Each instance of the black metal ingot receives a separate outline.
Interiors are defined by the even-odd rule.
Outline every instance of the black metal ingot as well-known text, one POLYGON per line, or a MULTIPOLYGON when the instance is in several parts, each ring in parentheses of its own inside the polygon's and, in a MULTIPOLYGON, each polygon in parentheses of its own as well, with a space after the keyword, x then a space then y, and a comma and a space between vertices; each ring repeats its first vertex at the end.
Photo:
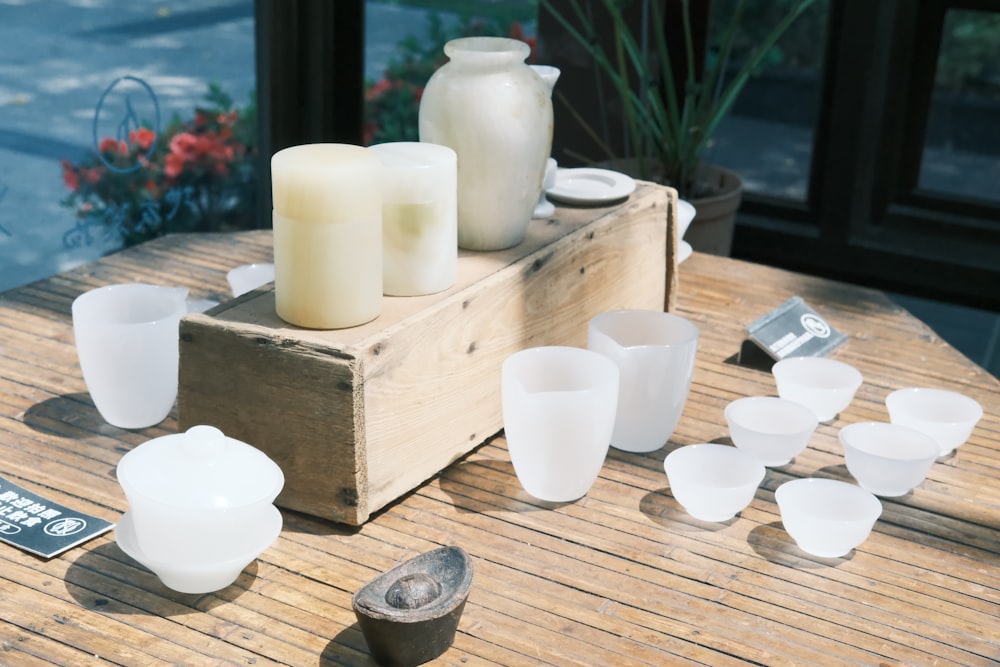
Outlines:
POLYGON ((422 554, 391 569, 365 585, 355 593, 352 603, 361 630, 375 660, 385 667, 412 667, 436 658, 451 646, 470 590, 473 571, 471 560, 463 550, 457 547, 445 547, 422 554))

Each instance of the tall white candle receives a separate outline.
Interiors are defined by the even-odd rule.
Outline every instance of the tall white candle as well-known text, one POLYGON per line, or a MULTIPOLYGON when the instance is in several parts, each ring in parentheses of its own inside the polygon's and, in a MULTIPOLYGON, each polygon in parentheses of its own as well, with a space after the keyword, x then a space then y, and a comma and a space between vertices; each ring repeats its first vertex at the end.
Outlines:
POLYGON ((457 157, 455 151, 446 146, 417 142, 395 142, 376 145, 370 149, 378 154, 383 163, 383 290, 386 295, 403 296, 423 295, 443 291, 455 283, 457 271, 457 157))
POLYGON ((276 309, 280 318, 294 325, 319 329, 343 328, 360 325, 377 317, 381 310, 382 288, 382 232, 381 161, 376 154, 363 147, 343 144, 307 144, 280 150, 271 159, 276 309))

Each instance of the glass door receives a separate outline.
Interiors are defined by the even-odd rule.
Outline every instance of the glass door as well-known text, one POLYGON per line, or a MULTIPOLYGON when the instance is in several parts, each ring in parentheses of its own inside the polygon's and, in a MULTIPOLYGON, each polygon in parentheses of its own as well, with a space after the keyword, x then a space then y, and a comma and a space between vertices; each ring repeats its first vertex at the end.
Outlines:
POLYGON ((254 226, 256 143, 254 0, 177 0, 166 4, 112 0, 96 3, 67 0, 0 0, 0 37, 4 42, 4 58, 0 65, 0 251, 0 291, 51 275, 126 245, 169 232, 217 230, 254 226))

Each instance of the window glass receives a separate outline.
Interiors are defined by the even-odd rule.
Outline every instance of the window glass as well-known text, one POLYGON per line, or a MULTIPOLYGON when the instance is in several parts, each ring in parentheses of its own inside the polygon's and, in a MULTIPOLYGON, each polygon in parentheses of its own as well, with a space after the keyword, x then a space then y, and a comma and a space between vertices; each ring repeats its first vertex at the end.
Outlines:
POLYGON ((157 4, 124 0, 0 0, 0 38, 4 43, 0 77, 0 291, 42 278, 126 245, 168 232, 254 227, 256 117, 253 0, 174 0, 157 4))
POLYGON ((517 38, 533 44, 537 21, 537 0, 518 0, 486 3, 474 1, 378 2, 370 0, 366 3, 366 60, 365 69, 366 87, 364 144, 418 140, 418 115, 420 96, 426 83, 437 68, 448 60, 442 49, 448 40, 464 36, 503 36, 517 38))
MULTIPOLYGON (((815 128, 818 113, 829 9, 829 0, 819 0, 803 13, 771 50, 760 69, 743 90, 732 111, 721 124, 706 159, 736 171, 742 178, 746 192, 804 201, 807 196, 815 128)), ((727 70, 733 73, 739 69, 742 56, 750 47, 759 43, 771 28, 785 15, 796 0, 744 0, 740 27, 727 70)), ((721 33, 739 0, 713 0, 710 21, 710 57, 717 57, 721 33)))
POLYGON ((935 81, 918 185, 923 189, 953 195, 1000 202, 1000 103, 1000 14, 976 11, 950 10, 946 14, 935 76, 935 81))

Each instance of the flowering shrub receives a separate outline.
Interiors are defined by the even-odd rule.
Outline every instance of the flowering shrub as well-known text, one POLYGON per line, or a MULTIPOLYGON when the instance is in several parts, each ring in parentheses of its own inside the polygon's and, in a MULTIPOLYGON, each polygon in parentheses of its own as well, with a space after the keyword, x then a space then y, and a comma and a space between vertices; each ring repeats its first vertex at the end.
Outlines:
POLYGON ((134 127, 126 137, 100 140, 96 153, 91 152, 77 163, 62 161, 64 183, 71 192, 62 203, 76 210, 76 225, 64 236, 64 242, 70 246, 93 242, 92 231, 102 228, 109 239, 118 234, 126 246, 173 232, 200 231, 222 231, 254 227, 256 183, 256 106, 252 96, 249 106, 239 110, 217 84, 212 84, 206 96, 207 106, 195 109, 193 118, 183 121, 176 116, 159 136, 149 127, 134 127))
POLYGON ((419 137, 418 124, 419 106, 424 87, 436 69, 447 61, 443 48, 448 40, 466 36, 506 36, 526 42, 533 49, 528 61, 533 59, 536 39, 526 37, 520 23, 514 22, 506 32, 494 21, 473 19, 450 29, 446 28, 438 15, 432 13, 429 18, 430 26, 426 39, 420 40, 412 36, 399 42, 397 47, 400 57, 389 61, 383 78, 376 82, 367 82, 365 101, 365 124, 363 130, 363 143, 367 145, 395 141, 417 141, 419 137))

